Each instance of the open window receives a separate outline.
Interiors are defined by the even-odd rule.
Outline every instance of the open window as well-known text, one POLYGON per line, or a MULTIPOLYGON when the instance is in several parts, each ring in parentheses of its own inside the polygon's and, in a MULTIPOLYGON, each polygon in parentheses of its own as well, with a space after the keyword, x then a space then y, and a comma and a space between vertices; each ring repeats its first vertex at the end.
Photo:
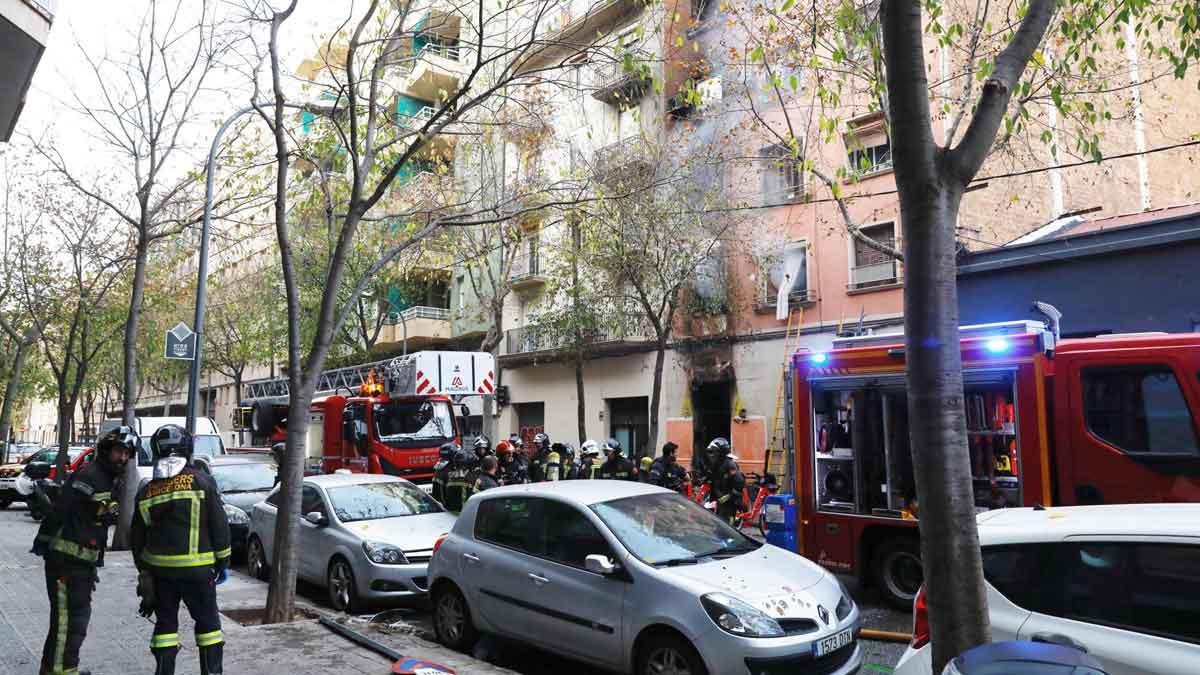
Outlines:
MULTIPOLYGON (((813 385, 814 455, 813 476, 819 510, 854 514, 913 519, 919 514, 909 439, 907 397, 902 377, 865 380, 816 381, 813 385)), ((1014 384, 1010 373, 965 373, 964 401, 976 507, 981 510, 1021 505, 1019 449, 1016 434, 1014 384)))
POLYGON ((892 158, 888 133, 883 113, 874 113, 847 122, 847 129, 844 135, 844 141, 847 151, 847 170, 852 175, 862 177, 892 168, 892 158))
POLYGON ((789 306, 795 306, 813 299, 808 282, 807 257, 807 241, 795 241, 787 244, 781 250, 769 252, 759 256, 759 269, 758 308, 762 310, 769 310, 778 307, 781 286, 790 282, 790 288, 787 295, 789 306))

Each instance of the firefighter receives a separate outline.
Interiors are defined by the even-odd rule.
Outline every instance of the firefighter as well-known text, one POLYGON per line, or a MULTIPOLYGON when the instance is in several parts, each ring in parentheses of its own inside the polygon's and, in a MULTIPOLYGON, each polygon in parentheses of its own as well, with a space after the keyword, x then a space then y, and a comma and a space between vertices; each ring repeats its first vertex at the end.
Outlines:
POLYGON ((656 485, 678 492, 682 493, 686 490, 687 472, 676 460, 677 444, 668 441, 663 447, 661 456, 652 463, 649 472, 649 482, 656 485))
POLYGON ((620 442, 611 437, 606 443, 608 451, 608 457, 599 470, 599 479, 636 480, 636 470, 633 463, 623 457, 623 450, 620 442))
POLYGON ((491 448, 490 440, 486 436, 481 434, 475 438, 473 446, 477 460, 481 461, 486 456, 495 454, 491 448))
POLYGON ((180 642, 178 634, 178 610, 182 600, 195 622, 195 638, 199 653, 201 675, 223 673, 223 641, 215 585, 225 582, 230 559, 230 531, 219 490, 211 476, 192 465, 193 439, 183 428, 166 424, 151 436, 151 446, 155 462, 152 479, 139 490, 131 533, 131 544, 139 574, 137 591, 141 601, 138 613, 147 618, 152 613, 157 617, 150 646, 156 662, 155 675, 173 675, 180 642))
POLYGON ((479 493, 500 486, 500 483, 498 479, 499 463, 494 456, 485 456, 481 462, 480 467, 481 470, 473 486, 473 493, 479 493))
POLYGON ((742 505, 742 497, 745 486, 745 478, 732 454, 732 450, 729 441, 724 438, 715 438, 707 448, 709 458, 711 489, 711 494, 717 505, 717 515, 732 524, 742 505))
POLYGON ((557 452, 553 449, 549 436, 544 433, 537 433, 533 440, 534 457, 529 461, 529 472, 530 482, 559 481, 560 458, 557 452))
POLYGON ((582 479, 594 479, 598 478, 599 470, 601 465, 599 444, 593 440, 586 440, 581 447, 581 457, 578 472, 578 477, 582 479))
POLYGON ((500 473, 502 485, 507 485, 528 483, 528 463, 518 447, 513 445, 510 440, 507 444, 503 442, 497 446, 500 462, 500 473))
POLYGON ((456 458, 459 448, 457 444, 452 442, 448 442, 439 447, 439 461, 435 464, 432 482, 431 496, 441 504, 446 505, 447 495, 447 485, 452 464, 456 458))
POLYGON ((645 456, 640 459, 637 475, 637 479, 639 482, 648 483, 650 480, 650 473, 654 460, 650 456, 645 456))
POLYGON ((98 580, 97 568, 102 566, 108 537, 108 527, 116 523, 117 505, 113 499, 114 483, 122 474, 129 457, 138 448, 138 437, 127 425, 107 433, 99 442, 95 451, 95 459, 66 479, 52 503, 42 505, 45 515, 34 541, 32 552, 43 557, 47 592, 50 603, 50 626, 44 645, 39 674, 86 673, 78 670, 79 650, 86 636, 91 610, 92 593, 98 580))
POLYGON ((560 480, 573 480, 579 478, 579 465, 575 457, 575 453, 574 449, 570 443, 555 443, 554 447, 560 458, 560 480))
POLYGON ((453 449, 444 489, 445 499, 443 505, 450 511, 456 513, 461 511, 463 505, 470 495, 471 483, 467 481, 476 463, 473 452, 465 450, 456 444, 452 443, 453 449))

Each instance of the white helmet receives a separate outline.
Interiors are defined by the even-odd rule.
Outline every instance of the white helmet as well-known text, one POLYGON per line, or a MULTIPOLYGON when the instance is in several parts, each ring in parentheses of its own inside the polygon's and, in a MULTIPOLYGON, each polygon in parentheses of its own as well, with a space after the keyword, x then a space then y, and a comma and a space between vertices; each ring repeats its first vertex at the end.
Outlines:
POLYGON ((600 453, 600 448, 598 443, 594 440, 589 439, 582 444, 581 449, 581 456, 588 457, 597 457, 600 453))

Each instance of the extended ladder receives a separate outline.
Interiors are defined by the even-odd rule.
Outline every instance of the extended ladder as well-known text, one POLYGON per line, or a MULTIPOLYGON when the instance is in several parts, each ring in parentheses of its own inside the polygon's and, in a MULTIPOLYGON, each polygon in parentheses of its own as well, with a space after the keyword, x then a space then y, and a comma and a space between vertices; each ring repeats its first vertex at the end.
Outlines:
POLYGON ((788 404, 786 386, 790 371, 792 356, 798 345, 803 320, 804 308, 802 307, 797 311, 789 311, 784 344, 784 357, 777 388, 777 393, 771 439, 768 446, 765 471, 773 473, 781 478, 786 466, 785 453, 788 443, 786 438, 787 430, 787 412, 785 408, 788 404))

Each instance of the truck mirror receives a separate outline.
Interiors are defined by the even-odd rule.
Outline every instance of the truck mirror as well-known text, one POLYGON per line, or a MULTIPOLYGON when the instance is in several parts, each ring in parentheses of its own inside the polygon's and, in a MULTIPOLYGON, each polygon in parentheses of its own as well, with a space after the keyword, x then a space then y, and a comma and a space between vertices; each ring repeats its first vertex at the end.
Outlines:
POLYGON ((465 419, 469 419, 471 415, 468 405, 462 404, 460 408, 460 412, 461 416, 465 419))

